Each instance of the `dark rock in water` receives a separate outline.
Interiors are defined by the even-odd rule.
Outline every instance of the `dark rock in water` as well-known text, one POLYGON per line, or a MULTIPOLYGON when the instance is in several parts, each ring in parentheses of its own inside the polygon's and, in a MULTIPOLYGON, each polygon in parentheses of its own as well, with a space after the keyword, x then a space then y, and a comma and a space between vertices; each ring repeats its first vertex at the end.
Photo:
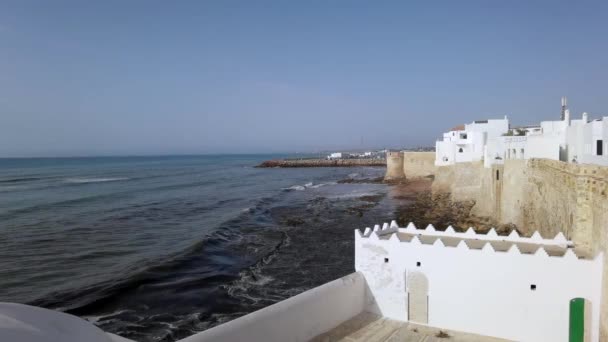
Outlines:
POLYGON ((384 181, 384 177, 378 177, 376 178, 366 178, 362 179, 348 178, 340 180, 336 183, 341 184, 364 184, 369 183, 374 184, 383 183, 384 181))
POLYGON ((384 196, 384 194, 380 194, 376 195, 369 195, 360 197, 359 199, 366 202, 378 203, 384 196))
POLYGON ((396 213, 398 223, 403 227, 412 221, 419 228, 423 228, 432 223, 437 230, 444 230, 450 225, 457 231, 464 232, 471 226, 476 232, 484 234, 494 227, 499 235, 507 235, 513 230, 517 230, 516 226, 512 224, 498 224, 493 218, 474 215, 471 211, 476 202, 472 201, 452 201, 449 193, 441 193, 433 194, 429 191, 405 195, 392 197, 396 199, 409 200, 407 204, 398 208, 396 213))
POLYGON ((294 227, 299 226, 305 223, 305 222, 303 219, 299 218, 289 218, 285 220, 285 224, 288 226, 294 227))

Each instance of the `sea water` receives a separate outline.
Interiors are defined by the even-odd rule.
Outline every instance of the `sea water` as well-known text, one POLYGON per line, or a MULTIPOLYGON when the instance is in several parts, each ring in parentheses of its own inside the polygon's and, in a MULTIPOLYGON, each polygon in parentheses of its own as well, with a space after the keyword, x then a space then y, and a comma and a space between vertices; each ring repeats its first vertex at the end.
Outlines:
POLYGON ((337 168, 261 169, 253 166, 274 155, 218 155, 205 156, 0 159, 0 301, 26 303, 68 312, 89 320, 107 331, 140 341, 170 341, 187 336, 261 308, 347 274, 353 271, 353 229, 391 219, 394 209, 385 196, 387 189, 384 184, 339 184, 339 180, 347 178, 371 179, 382 176, 384 168, 337 168))

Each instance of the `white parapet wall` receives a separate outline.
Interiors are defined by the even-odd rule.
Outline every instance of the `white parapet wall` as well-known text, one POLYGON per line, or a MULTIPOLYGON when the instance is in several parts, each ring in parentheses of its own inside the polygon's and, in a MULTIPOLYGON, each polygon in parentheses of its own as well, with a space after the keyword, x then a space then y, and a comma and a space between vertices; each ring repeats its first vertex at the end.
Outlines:
POLYGON ((554 241, 542 238, 536 233, 529 239, 513 234, 507 237, 497 236, 492 230, 490 234, 477 234, 471 230, 463 233, 435 231, 432 226, 420 231, 412 225, 401 229, 394 224, 364 231, 355 230, 355 269, 365 276, 373 303, 370 310, 389 318, 404 321, 412 321, 437 327, 520 341, 568 341, 570 299, 585 298, 591 305, 589 321, 591 341, 599 341, 599 309, 601 290, 603 259, 601 255, 592 260, 579 259, 568 246, 572 244, 559 234, 554 241))
POLYGON ((365 287, 365 280, 361 273, 354 273, 310 290, 270 306, 229 322, 181 340, 179 342, 201 342, 220 341, 225 342, 258 341, 273 342, 294 341, 308 341, 316 336, 328 331, 362 312, 366 306, 365 287))

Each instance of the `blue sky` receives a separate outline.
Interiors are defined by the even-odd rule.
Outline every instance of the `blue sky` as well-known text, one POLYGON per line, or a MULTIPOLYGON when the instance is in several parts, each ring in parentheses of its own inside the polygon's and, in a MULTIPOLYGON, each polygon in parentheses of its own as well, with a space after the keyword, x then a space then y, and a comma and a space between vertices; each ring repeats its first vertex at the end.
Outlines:
POLYGON ((559 117, 560 96, 567 95, 574 117, 587 110, 593 118, 608 114, 608 2, 506 1, 164 1, 5 1, 0 2, 0 156, 47 156, 196 153, 239 153, 335 150, 350 148, 432 145, 441 132, 463 122, 508 115, 514 124, 526 124, 559 117))

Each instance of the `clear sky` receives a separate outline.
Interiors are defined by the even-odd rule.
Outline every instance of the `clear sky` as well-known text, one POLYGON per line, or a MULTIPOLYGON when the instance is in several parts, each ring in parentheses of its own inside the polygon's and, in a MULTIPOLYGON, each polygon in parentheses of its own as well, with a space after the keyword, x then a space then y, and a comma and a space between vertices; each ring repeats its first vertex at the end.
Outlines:
POLYGON ((332 150, 351 148, 432 145, 442 132, 458 124, 484 118, 498 118, 507 114, 515 125, 559 118, 560 96, 567 95, 574 118, 587 110, 592 118, 608 114, 608 2, 508 1, 225 1, 60 1, 0 1, 0 156, 65 156, 74 155, 278 152, 332 150))

